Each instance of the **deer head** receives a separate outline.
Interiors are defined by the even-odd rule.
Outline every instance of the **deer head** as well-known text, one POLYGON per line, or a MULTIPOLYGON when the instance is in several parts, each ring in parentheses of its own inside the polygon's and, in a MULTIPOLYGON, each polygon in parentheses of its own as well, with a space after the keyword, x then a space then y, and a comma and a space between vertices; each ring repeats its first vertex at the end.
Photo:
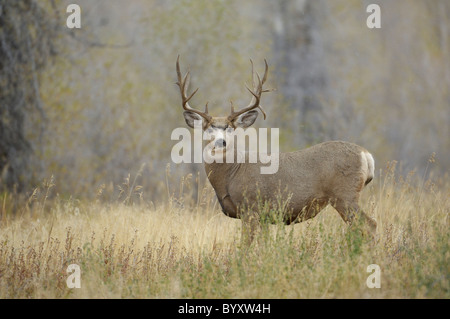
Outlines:
POLYGON ((204 112, 198 110, 190 107, 189 102, 198 90, 198 88, 188 95, 187 92, 190 80, 190 75, 189 70, 183 77, 180 70, 178 55, 176 67, 178 81, 176 84, 179 86, 182 100, 182 106, 184 110, 183 114, 186 122, 189 127, 194 128, 194 121, 201 121, 203 131, 207 131, 215 141, 214 146, 216 150, 226 149, 230 134, 235 128, 246 128, 252 125, 258 117, 258 112, 255 108, 259 108, 266 119, 266 115, 261 106, 260 101, 262 93, 272 91, 268 89, 263 89, 263 86, 267 79, 268 67, 267 61, 265 59, 265 69, 264 76, 261 78, 258 73, 254 71, 252 59, 251 64, 253 90, 246 85, 247 90, 251 93, 252 97, 249 105, 237 111, 234 110, 234 106, 232 102, 229 116, 219 117, 213 117, 208 112, 208 103, 206 103, 204 112))

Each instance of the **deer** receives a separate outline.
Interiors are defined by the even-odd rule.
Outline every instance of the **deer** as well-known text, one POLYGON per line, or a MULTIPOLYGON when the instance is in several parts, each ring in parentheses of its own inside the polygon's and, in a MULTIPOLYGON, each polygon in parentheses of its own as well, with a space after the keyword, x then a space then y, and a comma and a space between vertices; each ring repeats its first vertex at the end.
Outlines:
MULTIPOLYGON (((285 210, 283 214, 283 221, 286 225, 302 222, 313 218, 329 204, 335 209, 346 224, 353 225, 356 220, 360 220, 363 225, 368 226, 368 234, 375 235, 377 224, 375 220, 366 214, 359 204, 361 191, 374 177, 375 164, 373 156, 364 147, 345 141, 329 141, 291 152, 279 152, 279 170, 273 174, 261 174, 259 168, 262 163, 232 163, 216 161, 204 163, 206 175, 214 190, 223 213, 232 218, 242 219, 242 234, 240 238, 250 245, 261 227, 261 206, 253 204, 258 201, 277 202, 277 188, 281 186, 287 191, 285 210)), ((232 102, 230 115, 215 118, 209 114, 207 102, 204 112, 190 106, 189 102, 198 90, 188 94, 190 75, 189 70, 182 77, 178 57, 176 62, 177 84, 180 90, 184 120, 189 127, 194 128, 195 121, 200 121, 203 132, 207 131, 214 137, 213 146, 214 152, 226 154, 232 143, 225 132, 239 128, 247 128, 254 124, 259 114, 258 109, 263 113, 265 120, 267 116, 260 104, 262 94, 272 90, 263 88, 268 75, 268 64, 265 59, 265 70, 262 78, 254 69, 252 59, 251 66, 253 90, 246 86, 252 97, 248 105, 236 111, 232 102)))

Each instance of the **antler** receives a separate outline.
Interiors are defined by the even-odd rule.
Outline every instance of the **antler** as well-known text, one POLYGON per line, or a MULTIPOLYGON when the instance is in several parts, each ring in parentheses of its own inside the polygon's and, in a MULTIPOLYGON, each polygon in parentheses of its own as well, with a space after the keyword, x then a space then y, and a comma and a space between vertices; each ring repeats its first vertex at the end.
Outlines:
POLYGON ((190 79, 190 74, 189 70, 182 78, 179 63, 179 56, 178 54, 176 65, 176 69, 178 80, 179 81, 175 83, 179 86, 182 99, 182 106, 184 110, 193 112, 203 117, 208 123, 212 118, 208 113, 208 103, 206 103, 205 108, 205 113, 194 109, 187 103, 194 95, 198 90, 198 88, 194 91, 187 97, 187 89, 189 85, 190 79))
POLYGON ((266 120, 266 114, 259 103, 260 103, 261 94, 264 92, 269 92, 272 90, 268 89, 263 90, 263 86, 267 78, 268 69, 268 65, 266 59, 264 59, 265 65, 265 70, 263 78, 261 79, 258 73, 254 71, 253 62, 250 58, 252 73, 252 78, 253 90, 249 89, 247 85, 246 86, 247 90, 252 94, 252 99, 247 107, 236 112, 234 111, 234 107, 231 101, 231 113, 228 117, 229 121, 233 121, 240 115, 256 108, 259 108, 263 114, 266 120), (258 83, 256 86, 255 79, 255 73, 258 83))

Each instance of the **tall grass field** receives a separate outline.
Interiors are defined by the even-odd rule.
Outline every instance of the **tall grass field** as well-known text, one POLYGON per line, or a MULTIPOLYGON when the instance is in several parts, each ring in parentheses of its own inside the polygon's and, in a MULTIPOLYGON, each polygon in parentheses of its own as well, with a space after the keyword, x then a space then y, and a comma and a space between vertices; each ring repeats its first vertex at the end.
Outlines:
POLYGON ((145 201, 145 193, 141 201, 87 202, 52 195, 51 182, 38 189, 16 213, 12 213, 12 194, 0 194, 1 219, 0 228, 0 298, 450 298, 450 264, 449 237, 450 187, 448 176, 423 179, 412 174, 403 178, 396 174, 393 166, 378 172, 376 178, 364 189, 360 205, 378 222, 376 238, 366 238, 357 229, 349 228, 333 208, 328 207, 313 219, 297 225, 266 225, 250 248, 241 244, 241 222, 223 215, 214 199, 214 193, 208 183, 193 203, 169 196, 165 203, 156 205, 145 201), (80 270, 80 288, 68 288, 68 279, 72 272, 67 268, 73 264, 78 265, 80 270), (379 288, 369 287, 368 279, 374 272, 367 269, 369 265, 379 265, 379 288))

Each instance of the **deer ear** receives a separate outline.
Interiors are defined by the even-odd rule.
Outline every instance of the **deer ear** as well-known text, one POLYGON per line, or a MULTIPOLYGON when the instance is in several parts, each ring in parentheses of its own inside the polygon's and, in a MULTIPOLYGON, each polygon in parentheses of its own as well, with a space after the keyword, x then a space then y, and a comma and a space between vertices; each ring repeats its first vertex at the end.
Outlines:
POLYGON ((189 127, 194 128, 194 121, 201 121, 201 124, 203 120, 202 117, 195 113, 190 111, 184 111, 183 113, 186 123, 189 127))
POLYGON ((255 110, 251 110, 251 111, 245 113, 239 116, 235 123, 236 127, 246 128, 250 126, 254 123, 257 118, 259 113, 255 110))

